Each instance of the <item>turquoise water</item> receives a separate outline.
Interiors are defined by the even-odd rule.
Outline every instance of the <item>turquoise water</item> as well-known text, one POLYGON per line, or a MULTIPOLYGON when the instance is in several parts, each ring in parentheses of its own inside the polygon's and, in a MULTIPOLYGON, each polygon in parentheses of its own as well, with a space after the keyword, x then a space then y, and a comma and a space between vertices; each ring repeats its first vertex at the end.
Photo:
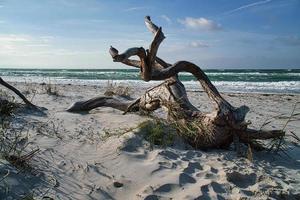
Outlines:
MULTIPOLYGON (((139 74, 138 70, 134 69, 0 69, 0 76, 4 76, 27 77, 31 76, 46 77, 58 78, 65 79, 74 79, 97 80, 140 80, 139 74)), ((289 70, 205 70, 205 72, 212 81, 239 81, 262 82, 267 82, 290 81, 300 81, 300 69, 293 69, 289 70)), ((187 81, 194 80, 193 76, 187 73, 180 73, 180 79, 183 81, 187 81)))
MULTIPOLYGON (((248 92, 265 92, 288 93, 300 93, 300 69, 282 70, 270 70, 246 69, 244 70, 204 70, 212 82, 222 91, 239 92, 243 91, 248 92)), ((110 80, 132 83, 142 83, 139 76, 139 71, 135 69, 12 69, 0 68, 0 77, 7 78, 11 81, 16 81, 25 80, 40 82, 50 79, 57 82, 66 83, 71 82, 81 84, 95 84, 105 80, 105 81, 110 80)), ((185 83, 196 88, 197 83, 192 75, 188 73, 180 73, 180 79, 185 83)))

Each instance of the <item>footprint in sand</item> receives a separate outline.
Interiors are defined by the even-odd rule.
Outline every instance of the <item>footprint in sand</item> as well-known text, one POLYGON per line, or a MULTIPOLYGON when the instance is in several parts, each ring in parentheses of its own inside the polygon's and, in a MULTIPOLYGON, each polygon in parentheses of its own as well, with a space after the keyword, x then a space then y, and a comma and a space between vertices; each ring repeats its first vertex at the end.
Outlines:
POLYGON ((226 191, 221 184, 218 183, 213 181, 212 183, 211 181, 211 185, 213 189, 216 193, 226 193, 226 191))
POLYGON ((181 173, 179 176, 179 185, 182 186, 186 184, 192 184, 196 183, 196 180, 192 177, 189 175, 185 173, 181 173))
POLYGON ((189 161, 195 159, 200 158, 204 156, 200 151, 189 151, 183 156, 182 160, 185 161, 189 161))
POLYGON ((151 172, 151 176, 152 175, 156 173, 161 171, 162 170, 167 169, 171 170, 169 169, 175 169, 177 168, 177 164, 173 162, 169 162, 168 160, 168 162, 162 161, 164 162, 158 162, 159 166, 159 167, 151 172))
POLYGON ((154 195, 152 194, 147 196, 143 199, 146 200, 172 200, 172 198, 169 198, 156 195, 154 195))
POLYGON ((214 171, 210 165, 206 165, 206 164, 202 166, 201 165, 200 173, 199 171, 196 175, 196 177, 214 178, 217 177, 214 173, 210 173, 214 171))
POLYGON ((226 191, 221 184, 218 183, 213 181, 209 184, 201 186, 201 188, 200 189, 202 194, 198 197, 194 199, 197 200, 207 200, 212 199, 211 194, 215 194, 213 199, 224 200, 226 199, 222 196, 219 194, 226 193, 226 191), (210 190, 210 187, 212 191, 208 191, 210 190))
POLYGON ((188 166, 183 170, 184 173, 191 174, 195 173, 197 170, 203 170, 203 167, 199 164, 201 163, 195 162, 189 162, 188 166))
POLYGON ((172 160, 176 160, 180 157, 178 155, 173 152, 166 150, 159 152, 159 155, 163 156, 165 159, 172 160))
POLYGON ((159 187, 153 191, 156 193, 167 193, 171 192, 180 188, 178 184, 167 183, 169 184, 164 184, 159 187))
POLYGON ((215 174, 219 173, 218 172, 218 169, 211 167, 211 172, 215 174))
POLYGON ((228 173, 226 174, 227 178, 228 181, 241 188, 246 188, 250 186, 255 184, 256 182, 257 175, 255 173, 247 174, 243 174, 236 171, 232 171, 234 172, 228 173))
POLYGON ((200 189, 202 194, 202 195, 195 199, 199 200, 202 199, 207 200, 205 199, 210 199, 209 190, 209 185, 203 185, 203 187, 202 185, 200 189))

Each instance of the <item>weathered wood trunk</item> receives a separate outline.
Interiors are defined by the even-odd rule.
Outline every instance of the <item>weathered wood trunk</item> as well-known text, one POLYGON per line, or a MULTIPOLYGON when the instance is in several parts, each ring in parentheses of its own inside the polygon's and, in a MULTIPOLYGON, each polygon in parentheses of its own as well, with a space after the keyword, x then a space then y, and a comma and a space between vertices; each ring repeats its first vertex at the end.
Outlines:
POLYGON ((0 84, 12 91, 22 99, 26 105, 33 108, 38 108, 28 100, 20 91, 5 81, 0 77, 0 84))
POLYGON ((153 111, 161 107, 167 108, 168 115, 170 120, 176 123, 180 134, 192 145, 197 148, 220 148, 227 147, 234 141, 239 141, 250 144, 256 139, 269 139, 283 136, 284 132, 280 130, 266 131, 247 129, 249 123, 245 121, 245 117, 249 109, 246 105, 236 108, 224 99, 203 71, 196 65, 187 61, 180 61, 172 65, 168 63, 156 56, 160 44, 165 38, 162 29, 153 24, 149 16, 145 16, 145 21, 146 27, 154 34, 154 38, 147 51, 142 47, 130 48, 120 55, 117 49, 111 47, 109 51, 112 57, 114 62, 121 62, 127 65, 140 68, 141 77, 144 81, 157 80, 165 80, 162 84, 147 90, 144 95, 135 100, 121 100, 116 98, 106 97, 99 97, 87 101, 74 103, 68 110, 73 112, 90 110, 100 106, 107 106, 128 112, 143 110, 149 112, 153 111), (214 105, 214 111, 210 113, 203 113, 191 104, 189 100, 184 86, 177 76, 181 72, 188 72, 194 75, 214 105), (133 56, 138 56, 140 60, 133 60, 129 58, 133 56))

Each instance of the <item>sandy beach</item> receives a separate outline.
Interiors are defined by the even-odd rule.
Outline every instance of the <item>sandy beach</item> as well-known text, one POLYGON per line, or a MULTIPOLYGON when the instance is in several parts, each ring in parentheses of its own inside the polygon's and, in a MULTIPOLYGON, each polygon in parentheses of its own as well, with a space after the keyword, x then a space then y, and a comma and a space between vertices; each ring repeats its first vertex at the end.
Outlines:
POLYGON ((44 0, 8 1, 0 0, 0 200, 300 200, 300 20, 300 0, 292 0, 162 1, 44 0))
MULTIPOLYGON (((195 150, 182 142, 178 141, 166 147, 152 146, 144 138, 138 125, 151 118, 131 113, 123 115, 121 111, 110 108, 97 108, 88 113, 75 114, 64 111, 74 102, 102 95, 106 89, 106 85, 93 86, 85 85, 52 85, 57 94, 46 94, 45 85, 36 83, 12 83, 30 98, 34 104, 49 109, 42 114, 19 108, 12 118, 12 130, 21 130, 21 134, 25 141, 26 145, 24 152, 40 149, 29 162, 33 169, 29 172, 18 169, 7 161, 1 159, 0 168, 0 178, 5 176, 5 181, 0 181, 0 199, 18 199, 29 194, 38 199, 114 199, 119 200, 128 199, 179 199, 300 199, 300 147, 294 144, 292 138, 287 138, 287 144, 290 148, 286 151, 287 155, 264 151, 258 152, 253 151, 253 161, 238 156, 233 149, 223 150, 211 150, 205 151, 195 150)), ((222 95, 234 106, 248 105, 251 109, 246 118, 252 122, 251 127, 259 129, 267 120, 279 115, 286 116, 290 115, 296 103, 300 101, 300 95, 295 94, 222 93, 222 95)), ((211 110, 210 104, 205 93, 195 90, 187 90, 191 103, 204 112, 211 110)), ((270 129, 280 129, 284 127, 288 118, 278 117, 263 128, 270 129)), ((288 133, 292 132, 300 137, 300 125, 299 120, 289 122, 285 129, 288 133)), ((137 86, 131 90, 131 96, 137 97, 143 93, 143 88, 137 86)), ((299 104, 295 112, 300 110, 299 104)))

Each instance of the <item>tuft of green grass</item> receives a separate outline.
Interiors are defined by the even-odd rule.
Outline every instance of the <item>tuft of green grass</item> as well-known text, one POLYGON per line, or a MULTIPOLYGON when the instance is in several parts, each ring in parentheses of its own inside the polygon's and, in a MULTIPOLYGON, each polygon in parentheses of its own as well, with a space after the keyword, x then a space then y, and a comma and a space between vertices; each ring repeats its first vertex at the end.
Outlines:
POLYGON ((0 91, 0 118, 2 122, 5 118, 12 116, 15 110, 18 106, 19 105, 15 102, 15 98, 12 96, 8 95, 5 91, 1 90, 0 91))
POLYGON ((140 123, 138 127, 140 130, 140 132, 144 134, 144 138, 149 142, 152 147, 156 145, 159 146, 163 146, 163 147, 172 145, 174 142, 174 137, 175 137, 173 133, 175 131, 170 130, 170 126, 169 126, 165 123, 162 121, 158 119, 154 119, 156 120, 150 120, 140 123))
MULTIPOLYGON (((31 162, 32 158, 39 152, 39 149, 28 151, 25 152, 25 149, 28 145, 28 131, 26 136, 24 138, 24 129, 14 128, 8 118, 0 121, 0 159, 5 160, 11 165, 15 167, 18 171, 18 173, 25 172, 33 172, 33 168, 31 162)), ((11 177, 11 173, 8 171, 4 176, 0 176, 0 184, 4 185, 4 189, 6 194, 10 194, 19 198, 14 199, 33 199, 30 190, 28 195, 24 196, 20 196, 12 191, 10 191, 10 188, 15 187, 9 183, 12 181, 6 181, 11 177)), ((1 175, 4 174, 2 170, 1 175)), ((2 185, 1 187, 2 190, 2 185)))
POLYGON ((178 135, 184 139, 184 140, 197 149, 202 146, 204 146, 207 144, 211 143, 214 138, 214 133, 203 124, 202 123, 197 117, 195 118, 190 118, 189 113, 187 113, 185 109, 181 107, 178 103, 170 102, 163 102, 162 104, 166 106, 169 112, 170 119, 172 119, 173 120, 168 123, 175 129, 176 129, 178 135))
POLYGON ((5 99, 0 99, 0 112, 1 120, 4 117, 8 117, 12 115, 14 111, 17 107, 17 104, 13 102, 11 102, 5 99))
POLYGON ((39 151, 38 149, 30 151, 29 153, 23 153, 26 151, 24 151, 28 145, 28 133, 24 132, 24 127, 20 129, 21 128, 14 128, 11 123, 10 118, 4 118, 1 118, 0 125, 0 158, 7 160, 8 162, 14 166, 19 169, 30 169, 31 167, 30 168, 29 162, 35 154, 39 151))

